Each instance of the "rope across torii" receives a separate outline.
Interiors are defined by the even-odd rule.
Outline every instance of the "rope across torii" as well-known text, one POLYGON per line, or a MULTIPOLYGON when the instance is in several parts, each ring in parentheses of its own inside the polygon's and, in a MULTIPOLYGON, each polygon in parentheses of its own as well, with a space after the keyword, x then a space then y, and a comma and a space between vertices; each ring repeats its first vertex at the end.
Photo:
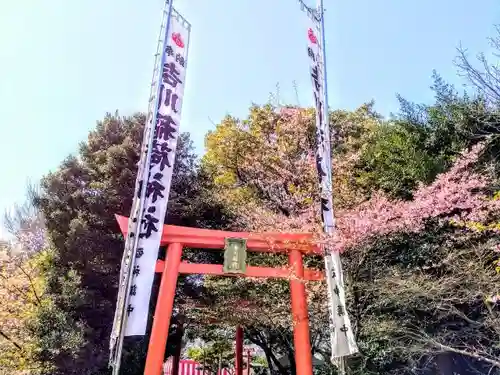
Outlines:
MULTIPOLYGON (((180 123, 187 64, 191 24, 172 7, 173 0, 165 0, 151 86, 146 124, 144 131, 134 197, 130 216, 126 230, 121 230, 126 235, 124 252, 120 271, 118 296, 110 343, 110 362, 114 375, 119 375, 124 336, 143 336, 146 330, 151 291, 157 260, 159 248, 163 239, 163 224, 166 214, 180 123)), ((323 0, 319 0, 317 9, 309 8, 303 1, 298 0, 311 23, 308 33, 308 52, 316 111, 317 144, 316 161, 322 192, 321 202, 324 231, 328 234, 332 234, 335 226, 332 201, 332 176, 327 91, 323 0)), ((323 249, 329 298, 332 353, 334 359, 358 352, 349 319, 346 313, 344 284, 339 254, 323 249)), ((167 260, 181 251, 182 246, 177 245, 167 254, 167 260)), ((306 375, 310 373, 306 365, 301 365, 299 375, 306 375)), ((296 350, 304 353, 305 347, 296 342, 296 350)), ((300 273, 299 267, 295 276, 301 279, 306 275, 300 273)), ((154 369, 148 375, 159 374, 154 369)), ((266 277, 277 277, 265 274, 266 277)), ((159 299, 163 298, 160 291, 159 299)), ((253 272, 249 266, 248 272, 253 272)))

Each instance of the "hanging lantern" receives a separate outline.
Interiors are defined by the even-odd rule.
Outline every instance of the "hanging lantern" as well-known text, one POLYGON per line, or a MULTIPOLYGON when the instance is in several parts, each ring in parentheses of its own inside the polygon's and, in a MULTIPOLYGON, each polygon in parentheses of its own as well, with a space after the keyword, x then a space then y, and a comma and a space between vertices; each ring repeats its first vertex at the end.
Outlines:
POLYGON ((226 273, 245 273, 246 269, 247 247, 245 239, 237 238, 226 238, 225 240, 223 272, 226 273))

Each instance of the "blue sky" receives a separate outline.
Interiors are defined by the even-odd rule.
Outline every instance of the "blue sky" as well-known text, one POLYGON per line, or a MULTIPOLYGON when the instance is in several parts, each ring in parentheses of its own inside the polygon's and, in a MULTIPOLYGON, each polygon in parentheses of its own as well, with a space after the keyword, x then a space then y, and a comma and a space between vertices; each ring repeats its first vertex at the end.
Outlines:
MULTIPOLYGON (((145 109, 163 0, 18 0, 1 2, 0 7, 0 187, 0 212, 23 200, 27 179, 35 181, 57 165, 67 155, 76 151, 77 146, 107 111, 128 114, 145 109)), ((452 61, 460 41, 473 52, 488 51, 487 37, 493 35, 494 24, 500 22, 500 14, 495 0, 325 0, 330 107, 352 109, 364 102, 375 98, 377 110, 385 115, 397 110, 396 92, 416 101, 429 102, 432 98, 429 88, 432 69, 436 69, 449 80, 458 83, 452 61)), ((174 5, 192 24, 191 45, 181 128, 190 132, 199 151, 203 152, 203 136, 226 114, 244 116, 251 102, 264 103, 279 83, 280 101, 303 105, 311 105, 311 93, 305 44, 306 20, 295 0, 174 0, 174 5), (293 87, 293 80, 298 88, 298 96, 293 87)))

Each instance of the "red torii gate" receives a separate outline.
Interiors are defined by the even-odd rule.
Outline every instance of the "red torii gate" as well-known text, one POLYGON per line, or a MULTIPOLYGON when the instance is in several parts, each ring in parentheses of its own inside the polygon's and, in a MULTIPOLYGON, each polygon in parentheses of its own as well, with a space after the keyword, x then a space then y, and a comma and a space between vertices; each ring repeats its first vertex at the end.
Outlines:
MULTIPOLYGON (((239 277, 290 278, 291 304, 292 311, 296 370, 297 375, 312 375, 312 355, 310 341, 308 311, 305 286, 303 281, 318 281, 324 279, 324 274, 319 270, 304 269, 303 262, 303 254, 314 254, 323 255, 320 247, 312 242, 312 234, 230 232, 226 231, 202 229, 169 225, 164 225, 161 240, 161 246, 168 245, 166 261, 158 260, 155 271, 162 274, 145 366, 145 375, 161 375, 173 306, 177 281, 179 274, 204 274, 239 277), (289 256, 289 268, 247 266, 245 273, 225 273, 221 264, 200 264, 181 261, 183 247, 222 250, 225 246, 225 240, 229 238, 246 239, 247 251, 256 252, 267 252, 271 253, 286 252, 289 256)), ((241 375, 242 370, 241 361, 241 351, 239 343, 242 339, 241 330, 238 332, 236 360, 237 366, 237 375, 241 375)), ((126 236, 128 229, 128 218, 116 215, 121 232, 126 236)))

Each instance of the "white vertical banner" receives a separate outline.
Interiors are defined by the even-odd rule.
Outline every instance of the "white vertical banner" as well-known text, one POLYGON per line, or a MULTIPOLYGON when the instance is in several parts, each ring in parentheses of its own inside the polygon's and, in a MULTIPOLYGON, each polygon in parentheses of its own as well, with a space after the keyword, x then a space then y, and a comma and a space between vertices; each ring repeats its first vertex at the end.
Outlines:
MULTIPOLYGON (((321 24, 317 18, 318 12, 305 8, 306 12, 310 21, 307 33, 308 45, 307 51, 310 63, 310 69, 316 112, 316 139, 317 143, 316 158, 316 163, 321 189, 321 207, 323 224, 325 233, 332 234, 335 229, 333 206, 332 175, 331 160, 328 103, 325 103, 325 94, 326 86, 324 61, 323 56, 324 50, 319 35, 321 35, 321 24)), ((335 251, 328 251, 325 255, 325 264, 329 301, 332 359, 355 354, 358 350, 346 308, 343 274, 339 253, 335 251)))
POLYGON ((119 374, 123 344, 128 315, 134 308, 129 303, 131 296, 130 292, 137 294, 137 285, 133 283, 138 270, 134 270, 136 258, 143 256, 144 248, 138 249, 139 237, 135 234, 139 232, 144 214, 144 206, 146 199, 146 190, 141 188, 144 176, 148 177, 151 157, 157 119, 157 102, 159 95, 159 85, 161 81, 163 67, 166 55, 165 50, 167 43, 167 37, 173 8, 171 0, 165 0, 160 29, 160 33, 157 47, 151 84, 145 128, 143 134, 143 140, 140 150, 140 159, 138 163, 138 168, 131 211, 128 223, 128 228, 121 265, 119 279, 119 286, 114 318, 110 340, 110 356, 109 363, 113 368, 113 375, 119 374), (130 288, 135 285, 133 289, 130 288))
POLYGON ((125 336, 144 335, 146 331, 151 293, 157 259, 167 207, 173 172, 180 123, 186 72, 190 30, 190 26, 176 10, 172 9, 164 46, 156 111, 154 133, 149 156, 149 175, 146 183, 140 181, 137 196, 141 198, 141 190, 145 189, 142 215, 138 233, 138 244, 135 253, 135 259, 132 263, 128 304, 125 309, 127 315, 125 331, 125 336))

